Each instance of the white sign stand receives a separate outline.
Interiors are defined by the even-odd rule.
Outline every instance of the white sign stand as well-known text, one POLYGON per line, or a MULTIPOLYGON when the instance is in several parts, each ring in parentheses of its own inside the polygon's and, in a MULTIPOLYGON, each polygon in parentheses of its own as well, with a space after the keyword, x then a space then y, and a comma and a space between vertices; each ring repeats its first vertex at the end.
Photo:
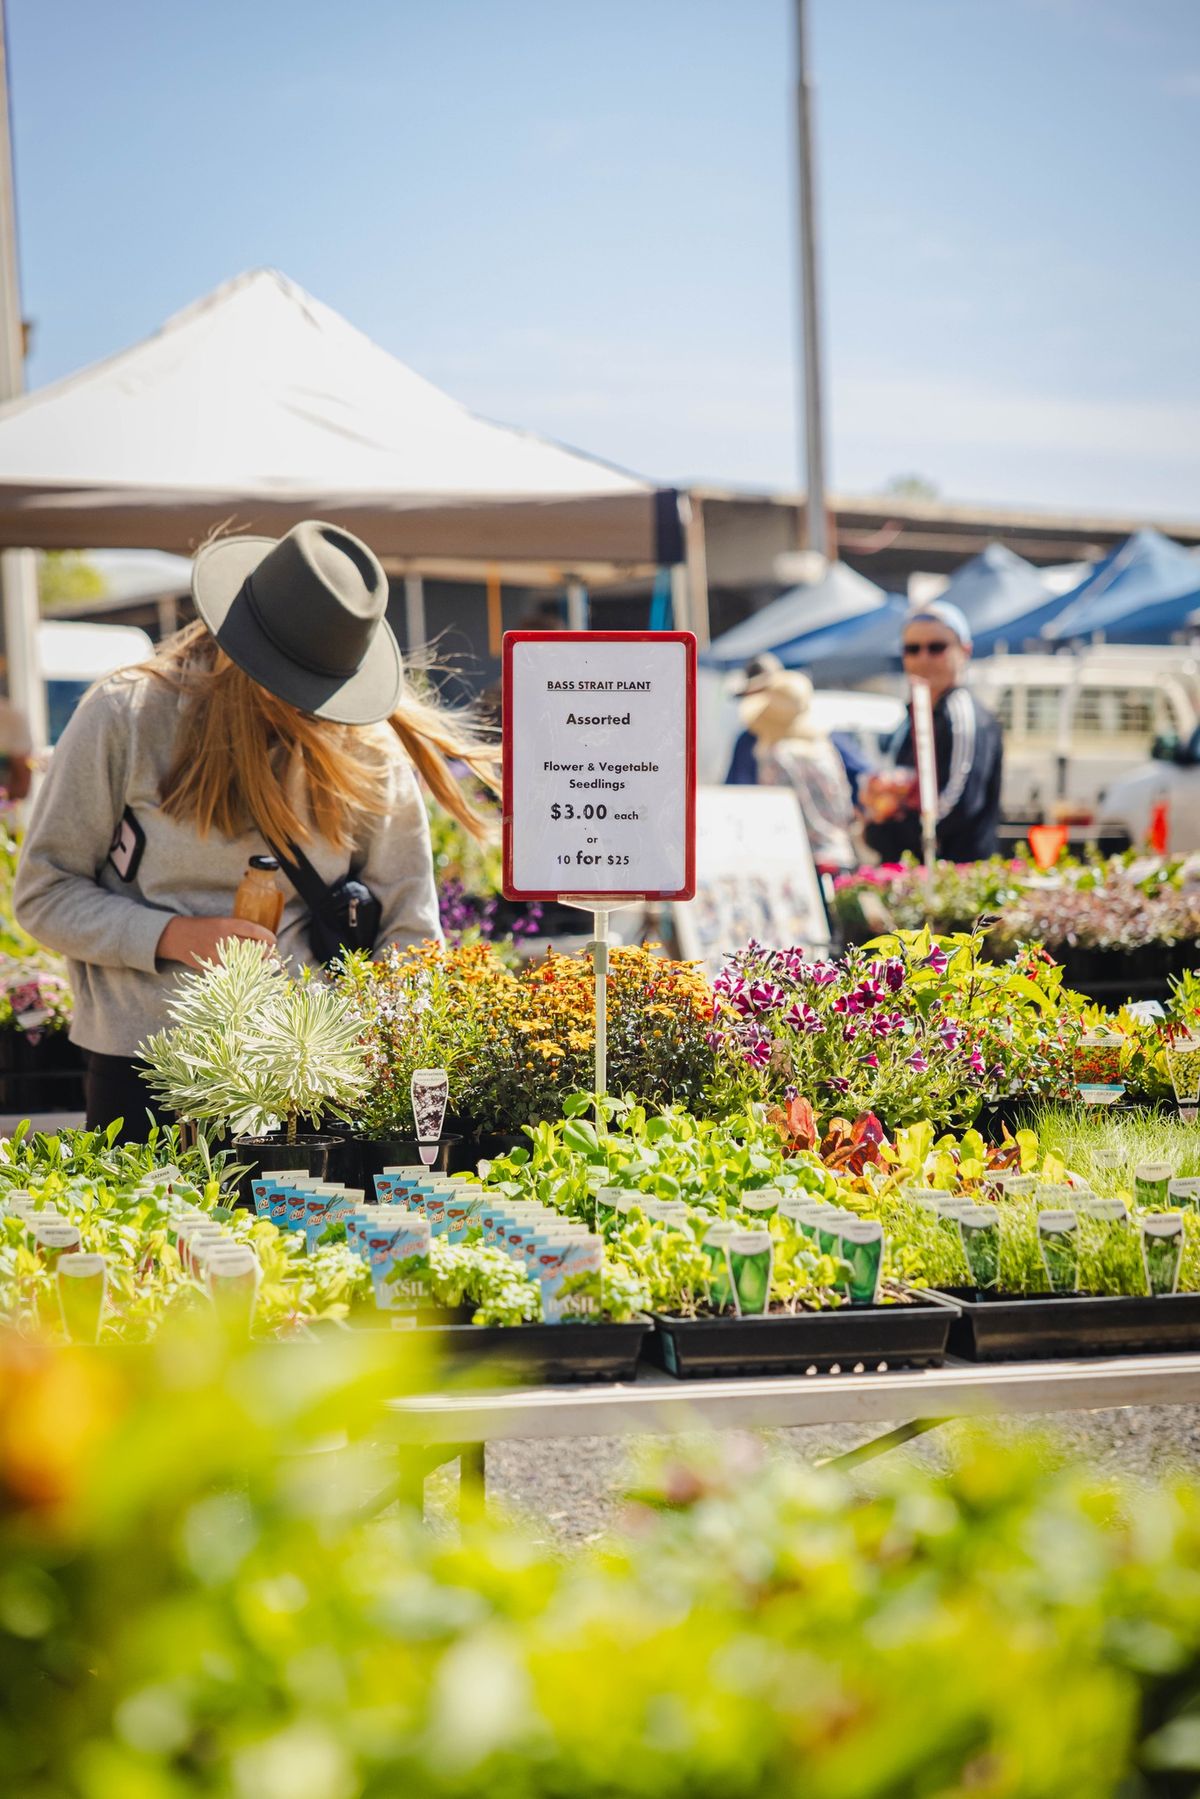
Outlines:
POLYGON ((595 982, 595 1087, 598 1121, 607 1084, 607 989, 611 912, 622 905, 649 900, 690 898, 694 888, 695 828, 695 639, 690 633, 514 632, 505 636, 503 672, 504 760, 504 893, 510 899, 550 899, 591 913, 594 929, 589 946, 595 982), (561 876, 568 870, 585 878, 563 893, 561 876))
POLYGON ((917 772, 924 862, 927 876, 932 876, 936 860, 936 838, 938 791, 934 742, 931 689, 925 680, 916 678, 911 683, 914 745, 917 772))

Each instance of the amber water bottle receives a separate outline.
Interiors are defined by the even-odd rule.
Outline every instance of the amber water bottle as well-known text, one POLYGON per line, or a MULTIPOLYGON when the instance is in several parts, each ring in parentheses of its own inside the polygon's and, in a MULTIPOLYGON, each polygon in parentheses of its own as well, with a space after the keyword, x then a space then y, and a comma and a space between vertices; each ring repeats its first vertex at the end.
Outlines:
POLYGON ((250 856, 248 866, 235 894, 232 916, 264 926, 275 934, 278 930, 286 898, 278 879, 279 864, 274 856, 264 854, 250 856))

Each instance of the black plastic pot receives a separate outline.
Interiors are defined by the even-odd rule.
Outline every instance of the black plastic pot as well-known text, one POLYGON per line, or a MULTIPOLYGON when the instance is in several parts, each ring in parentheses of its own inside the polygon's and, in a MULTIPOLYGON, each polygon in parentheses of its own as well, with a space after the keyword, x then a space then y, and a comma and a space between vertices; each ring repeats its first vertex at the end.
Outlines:
POLYGON ((83 1052, 72 1043, 64 1031, 45 1032, 34 1042, 26 1032, 13 1028, 0 1029, 0 1111, 31 1113, 82 1110, 84 1104, 83 1083, 83 1052))
POLYGON ((950 1323, 950 1353, 974 1361, 984 1362, 1194 1350, 1200 1346, 1200 1294, 1179 1294, 1156 1297, 1079 1295, 1051 1296, 986 1295, 967 1288, 948 1291, 959 1310, 950 1323))
POLYGON ((930 1366, 942 1363, 957 1309, 940 1295, 931 1294, 913 1303, 741 1318, 723 1316, 686 1318, 654 1314, 654 1333, 647 1343, 647 1354, 671 1374, 680 1378, 711 1375, 775 1374, 789 1372, 873 1372, 899 1366, 930 1366))
POLYGON ((266 1137, 239 1137, 232 1140, 231 1148, 238 1163, 248 1165, 248 1171, 242 1178, 239 1190, 239 1204, 248 1209, 253 1209, 251 1183, 256 1172, 278 1169, 299 1168, 322 1180, 327 1179, 330 1151, 344 1140, 333 1135, 298 1134, 294 1141, 289 1142, 282 1135, 274 1134, 266 1137))
POLYGON ((490 1382, 498 1378, 522 1384, 633 1380, 643 1343, 651 1327, 649 1318, 626 1323, 594 1322, 535 1323, 512 1326, 476 1326, 469 1323, 418 1324, 411 1328, 414 1338, 440 1355, 457 1360, 480 1361, 490 1382))
POLYGON ((457 1155, 461 1158, 460 1167, 474 1171, 481 1160, 492 1160, 504 1155, 517 1148, 529 1149, 531 1140, 523 1133, 484 1133, 473 1136, 465 1136, 460 1139, 457 1155))

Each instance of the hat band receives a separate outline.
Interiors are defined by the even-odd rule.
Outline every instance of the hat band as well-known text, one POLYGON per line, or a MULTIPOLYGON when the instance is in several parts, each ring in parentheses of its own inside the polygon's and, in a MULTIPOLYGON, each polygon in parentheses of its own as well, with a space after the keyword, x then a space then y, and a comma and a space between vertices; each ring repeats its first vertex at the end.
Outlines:
POLYGON ((284 642, 272 627, 268 617, 254 590, 252 575, 247 575, 233 604, 244 598, 257 624, 274 648, 293 663, 311 673, 345 680, 359 671, 367 646, 364 642, 363 653, 348 667, 331 665, 315 659, 310 655, 300 655, 291 642, 284 642))

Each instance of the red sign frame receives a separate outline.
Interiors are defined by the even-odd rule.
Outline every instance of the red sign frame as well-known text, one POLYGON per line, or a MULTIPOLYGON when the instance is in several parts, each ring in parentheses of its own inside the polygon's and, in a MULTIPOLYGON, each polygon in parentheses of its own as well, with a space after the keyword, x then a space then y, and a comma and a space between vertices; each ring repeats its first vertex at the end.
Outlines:
POLYGON ((601 909, 607 903, 640 900, 690 900, 695 894, 696 785, 696 638, 692 632, 614 631, 581 632, 517 630, 505 633, 502 649, 503 772, 503 893, 507 899, 519 901, 548 901, 565 897, 594 900, 601 909), (513 885, 513 844, 512 711, 510 704, 513 648, 525 642, 581 643, 678 643, 685 647, 685 727, 687 732, 685 774, 685 885, 677 890, 649 892, 616 889, 564 888, 551 891, 520 889, 513 885))

